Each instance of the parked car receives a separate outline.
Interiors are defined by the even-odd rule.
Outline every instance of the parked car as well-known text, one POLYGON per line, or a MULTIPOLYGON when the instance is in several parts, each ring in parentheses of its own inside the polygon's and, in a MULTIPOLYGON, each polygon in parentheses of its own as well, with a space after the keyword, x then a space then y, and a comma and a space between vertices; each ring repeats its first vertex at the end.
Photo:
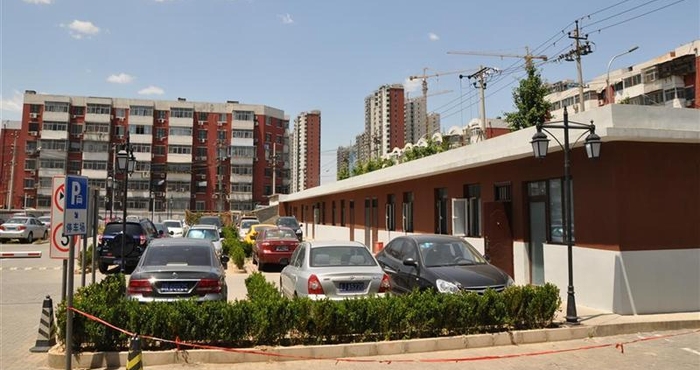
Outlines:
POLYGON ((158 233, 153 223, 147 219, 141 219, 138 221, 126 221, 126 239, 122 251, 122 238, 123 226, 122 222, 111 222, 106 224, 103 233, 98 239, 97 254, 97 263, 99 271, 104 274, 108 273, 109 265, 124 265, 126 274, 134 269, 143 253, 150 242, 158 237, 158 233))
POLYGON ((512 278, 506 273, 497 267, 492 265, 470 244, 460 237, 445 235, 428 235, 407 235, 394 238, 376 256, 378 262, 391 279, 392 292, 401 294, 409 292, 415 289, 434 289, 443 293, 454 293, 460 291, 470 291, 481 293, 490 288, 499 292, 513 284, 512 278))
POLYGON ((297 247, 299 242, 293 230, 285 227, 274 227, 261 230, 256 239, 252 249, 253 263, 258 265, 259 271, 265 271, 265 265, 272 264, 286 265, 288 264, 292 254, 297 247))
POLYGON ((164 220, 163 223, 167 228, 170 235, 174 237, 182 237, 184 234, 186 230, 186 226, 184 225, 182 221, 178 220, 170 219, 172 220, 164 220))
POLYGON ((281 226, 288 227, 294 230, 297 237, 299 241, 303 241, 303 232, 302 228, 303 224, 299 223, 294 216, 281 216, 276 221, 276 225, 281 226))
POLYGON ((222 255, 222 239, 220 235, 216 226, 214 225, 196 224, 189 228, 187 232, 184 237, 186 238, 199 239, 205 239, 211 241, 214 246, 216 251, 218 255, 222 255))
POLYGON ((222 234, 222 225, 223 227, 221 220, 218 216, 202 216, 197 223, 197 224, 204 225, 212 225, 216 226, 219 233, 220 234, 222 234))
POLYGON ((291 257, 290 264, 284 267, 280 275, 280 290, 283 295, 290 298, 297 297, 308 297, 315 300, 327 298, 333 300, 372 296, 382 296, 390 291, 390 278, 383 270, 364 244, 352 241, 307 241, 300 244, 291 257))
POLYGON ((45 225, 35 217, 29 216, 14 216, 3 223, 0 227, 0 242, 8 241, 11 239, 18 239, 25 243, 31 243, 39 238, 48 239, 48 232, 45 225))
POLYGON ((276 225, 272 224, 255 224, 250 226, 250 228, 248 232, 245 236, 243 241, 249 243, 253 244, 254 243, 258 233, 265 228, 276 227, 276 225))
POLYGON ((168 229, 164 223, 154 223, 154 225, 157 231, 158 237, 159 238, 167 238, 171 237, 171 234, 170 234, 168 229))
POLYGON ((141 302, 166 301, 173 301, 185 299, 194 299, 198 301, 227 301, 227 287, 225 277, 225 268, 221 265, 229 260, 227 256, 218 256, 211 243, 204 239, 178 238, 165 238, 155 240, 149 245, 129 279, 127 290, 127 297, 141 302))
POLYGON ((246 235, 249 231, 251 226, 253 225, 260 224, 259 220, 255 219, 243 219, 240 224, 238 230, 240 240, 243 241, 246 235))
POLYGON ((42 216, 38 217, 39 222, 40 221, 46 226, 47 230, 51 230, 51 216, 49 215, 47 216, 42 216))

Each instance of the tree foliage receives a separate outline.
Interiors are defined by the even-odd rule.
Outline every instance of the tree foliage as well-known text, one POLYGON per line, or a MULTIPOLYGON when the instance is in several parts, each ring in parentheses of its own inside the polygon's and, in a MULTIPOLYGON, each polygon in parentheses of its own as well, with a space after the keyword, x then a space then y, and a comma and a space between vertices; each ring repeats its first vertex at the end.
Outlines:
POLYGON ((542 80, 538 70, 532 65, 528 65, 526 69, 528 77, 520 81, 519 86, 513 90, 513 99, 517 112, 505 113, 505 119, 509 124, 510 130, 518 130, 544 122, 550 118, 551 103, 543 98, 548 94, 549 90, 542 80))

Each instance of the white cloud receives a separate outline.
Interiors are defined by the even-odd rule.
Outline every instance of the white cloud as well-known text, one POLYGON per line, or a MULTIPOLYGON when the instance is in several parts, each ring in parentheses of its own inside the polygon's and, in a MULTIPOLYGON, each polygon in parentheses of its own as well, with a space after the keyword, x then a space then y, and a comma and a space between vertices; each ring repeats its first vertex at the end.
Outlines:
POLYGON ((48 5, 52 3, 54 1, 52 0, 23 0, 24 2, 32 4, 41 4, 48 5))
POLYGON ((4 111, 13 112, 21 112, 23 105, 23 96, 19 91, 14 91, 13 97, 6 99, 0 94, 0 110, 4 111))
POLYGON ((278 18, 280 18, 283 24, 293 24, 294 22, 294 21, 289 13, 282 15, 278 15, 278 18))
POLYGON ((139 91, 138 90, 138 94, 143 95, 162 95, 164 94, 164 90, 162 88, 155 86, 152 85, 150 86, 139 91))
POLYGON ((132 82, 134 78, 132 78, 134 77, 124 73, 121 73, 117 75, 110 75, 107 79, 108 82, 120 84, 126 84, 132 82))
POLYGON ((71 36, 76 39, 82 39, 83 37, 95 35, 100 32, 100 28, 96 26, 90 21, 83 21, 75 20, 68 25, 61 24, 61 27, 69 28, 71 36))
POLYGON ((438 35, 432 32, 428 33, 428 36, 431 41, 437 41, 441 38, 438 35))

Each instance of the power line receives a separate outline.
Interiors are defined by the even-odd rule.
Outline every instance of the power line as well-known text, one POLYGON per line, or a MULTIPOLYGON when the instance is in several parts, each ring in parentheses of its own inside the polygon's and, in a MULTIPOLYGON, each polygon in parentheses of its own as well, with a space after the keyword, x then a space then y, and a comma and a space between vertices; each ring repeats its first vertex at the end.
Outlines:
POLYGON ((582 27, 582 29, 591 27, 592 26, 596 24, 604 22, 608 20, 619 16, 630 12, 643 7, 649 4, 659 1, 660 0, 651 0, 644 3, 642 4, 630 9, 625 10, 607 17, 591 23, 586 26, 587 27, 582 27))
POLYGON ((686 0, 679 0, 674 2, 658 8, 654 9, 650 11, 628 19, 619 22, 614 24, 603 27, 592 32, 600 32, 606 29, 621 25, 622 24, 626 23, 633 20, 653 13, 664 9, 677 4, 686 0))

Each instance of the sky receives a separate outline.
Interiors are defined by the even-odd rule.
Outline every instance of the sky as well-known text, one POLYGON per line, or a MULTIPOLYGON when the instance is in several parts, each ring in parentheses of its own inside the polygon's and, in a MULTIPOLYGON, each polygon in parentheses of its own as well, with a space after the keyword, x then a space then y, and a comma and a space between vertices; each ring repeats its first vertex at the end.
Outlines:
POLYGON ((0 102, 1 120, 20 120, 24 90, 49 94, 171 100, 183 97, 189 101, 212 102, 239 101, 245 104, 261 104, 283 110, 292 122, 302 111, 321 110, 322 184, 335 181, 336 147, 350 145, 364 129, 364 98, 385 84, 403 83, 410 98, 420 96, 420 80, 410 76, 428 75, 428 111, 442 114, 442 131, 480 117, 478 92, 468 78, 458 78, 488 66, 501 71, 487 80, 485 106, 490 119, 514 111, 512 93, 525 74, 522 57, 528 48, 534 56, 547 56, 549 60, 534 59, 544 81, 577 80, 576 64, 557 58, 572 48, 573 39, 569 38, 577 20, 593 51, 582 58, 583 81, 605 74, 611 57, 638 45, 638 50, 616 59, 610 70, 645 62, 700 37, 700 0, 499 0, 491 2, 459 0, 357 0, 345 1, 323 0, 6 0, 0 1, 0 102), (489 55, 462 55, 447 52, 470 52, 489 55))

